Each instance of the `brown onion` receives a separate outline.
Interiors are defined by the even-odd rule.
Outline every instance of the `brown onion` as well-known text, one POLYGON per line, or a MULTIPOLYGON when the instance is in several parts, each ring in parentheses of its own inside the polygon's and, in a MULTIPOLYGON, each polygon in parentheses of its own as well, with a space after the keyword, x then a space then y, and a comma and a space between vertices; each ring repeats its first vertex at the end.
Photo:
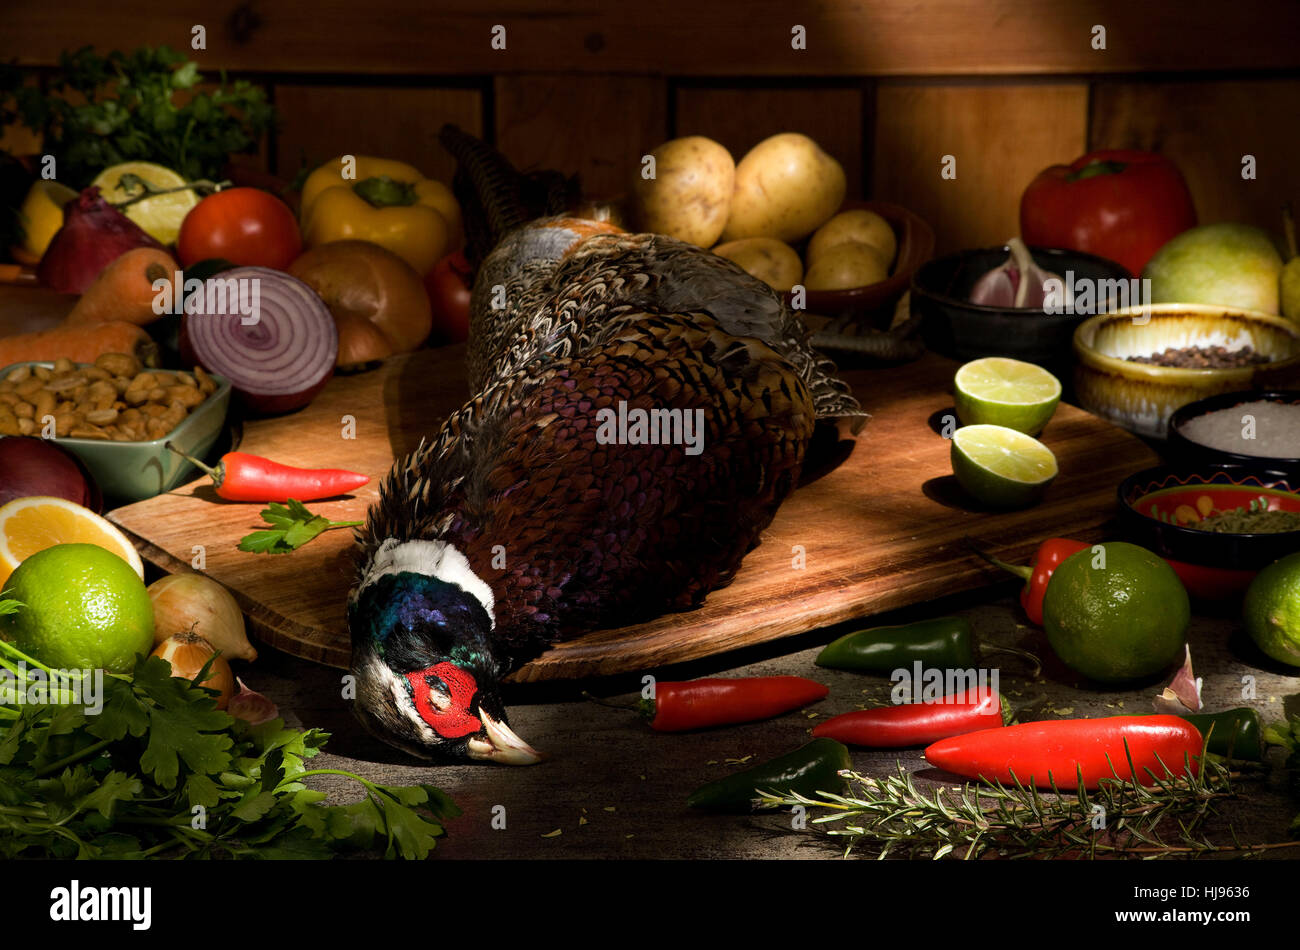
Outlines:
POLYGON ((148 593, 153 603, 155 627, 155 643, 160 643, 177 633, 192 632, 204 638, 227 659, 255 660, 258 654, 247 638, 244 617, 234 597, 219 583, 204 574, 187 573, 165 576, 148 587, 148 593))
POLYGON ((151 655, 168 661, 172 668, 172 676, 193 681, 200 673, 204 664, 211 658, 215 657, 205 680, 197 685, 217 691, 217 709, 225 709, 234 694, 234 676, 228 662, 202 637, 192 633, 177 633, 157 646, 151 655))

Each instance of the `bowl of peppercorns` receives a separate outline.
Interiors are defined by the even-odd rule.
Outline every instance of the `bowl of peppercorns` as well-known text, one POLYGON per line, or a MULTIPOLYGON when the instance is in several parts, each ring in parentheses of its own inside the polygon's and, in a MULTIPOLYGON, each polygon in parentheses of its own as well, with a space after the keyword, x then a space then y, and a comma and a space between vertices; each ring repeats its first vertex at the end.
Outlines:
POLYGON ((1074 385, 1077 401, 1083 408, 1137 434, 1156 439, 1166 438, 1170 416, 1180 407, 1215 394, 1237 390, 1295 388, 1300 385, 1300 325, 1275 315, 1244 309, 1188 304, 1160 304, 1125 308, 1089 318, 1077 327, 1072 341, 1075 355, 1074 385))

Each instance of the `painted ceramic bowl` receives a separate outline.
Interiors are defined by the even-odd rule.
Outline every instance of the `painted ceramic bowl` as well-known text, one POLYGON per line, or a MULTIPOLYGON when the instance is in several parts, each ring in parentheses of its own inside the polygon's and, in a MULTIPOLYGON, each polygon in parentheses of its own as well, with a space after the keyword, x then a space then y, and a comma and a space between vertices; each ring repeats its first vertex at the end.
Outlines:
MULTIPOLYGON (((803 309, 810 313, 833 317, 848 314, 880 314, 885 327, 893 315, 893 308, 908 289, 918 268, 932 256, 935 244, 935 233, 922 218, 904 207, 884 202, 868 201, 864 202, 846 202, 837 213, 853 210, 870 210, 881 216, 893 228, 898 244, 893 270, 885 280, 866 286, 833 291, 807 291, 803 309)), ((783 296, 787 306, 792 306, 792 295, 787 292, 783 296)))
POLYGON ((1190 468, 1155 467, 1125 478, 1118 491, 1121 523, 1128 538, 1168 559, 1193 595, 1214 599, 1243 592, 1259 569, 1277 559, 1300 550, 1300 530, 1265 533, 1227 533, 1199 529, 1195 526, 1211 514, 1241 509, 1246 511, 1265 509, 1300 513, 1300 495, 1297 484, 1281 473, 1254 471, 1235 466, 1190 468))
MULTIPOLYGON (((1282 390, 1278 391, 1252 390, 1220 394, 1188 404, 1175 411, 1170 418, 1168 429, 1168 454, 1175 460, 1191 465, 1237 465, 1244 468, 1278 472, 1300 480, 1300 458, 1251 455, 1210 447, 1195 441, 1183 434, 1183 428, 1193 420, 1209 413, 1228 410, 1247 403, 1268 402, 1296 407, 1296 412, 1300 415, 1300 390, 1282 390)), ((1294 430, 1300 434, 1300 425, 1294 430)))
POLYGON ((1283 388, 1289 383, 1300 383, 1300 326, 1280 317, 1256 311, 1191 304, 1152 304, 1149 317, 1139 306, 1089 318, 1074 332, 1073 347, 1077 359, 1073 383, 1078 403, 1087 410, 1137 434, 1164 440, 1172 412, 1189 403, 1222 392, 1255 388, 1283 388), (1223 369, 1177 368, 1132 362, 1129 357, 1154 355, 1170 348, 1218 345, 1234 351, 1248 345, 1270 360, 1266 363, 1223 369))
MULTIPOLYGON (((967 298, 978 280, 988 271, 1005 263, 1011 250, 1004 246, 965 251, 930 261, 918 270, 912 284, 911 311, 922 318, 922 331, 927 347, 944 355, 964 361, 991 356, 1002 356, 1036 363, 1067 379, 1072 360, 1071 343, 1075 329, 1089 314, 1048 313, 1041 309, 1019 309, 970 303, 967 298)), ((1127 281, 1130 275, 1122 266, 1106 259, 1081 252, 1035 247, 1029 249, 1037 265, 1064 278, 1072 273, 1075 281, 1127 281)))

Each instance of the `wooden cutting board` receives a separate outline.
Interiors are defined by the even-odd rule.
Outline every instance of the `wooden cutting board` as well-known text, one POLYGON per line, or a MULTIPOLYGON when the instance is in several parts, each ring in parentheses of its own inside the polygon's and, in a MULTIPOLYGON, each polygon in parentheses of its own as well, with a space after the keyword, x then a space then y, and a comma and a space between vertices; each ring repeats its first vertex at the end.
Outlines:
MULTIPOLYGON (((513 675, 523 681, 581 677, 639 670, 698 658, 937 598, 1007 579, 969 553, 961 538, 970 535, 1001 557, 1028 559, 1040 539, 1060 535, 1095 541, 1116 507, 1116 486, 1124 476, 1156 462, 1155 454, 1137 438, 1072 406, 1062 404, 1042 437, 1059 460, 1061 473, 1041 505, 1010 514, 984 511, 964 497, 950 475, 949 443, 936 429, 938 417, 951 406, 949 385, 958 363, 929 355, 904 367, 844 373, 864 407, 873 414, 848 462, 788 499, 731 586, 711 594, 703 607, 629 627, 599 631, 555 647, 513 675)), ((118 509, 108 516, 132 535, 146 559, 168 571, 186 570, 202 555, 209 574, 232 590, 250 618, 253 635, 291 654, 342 668, 350 655, 343 611, 352 576, 350 531, 330 531, 293 554, 272 556, 238 552, 238 538, 259 527, 260 506, 221 501, 204 478, 164 495, 118 509)), ((372 373, 335 379, 310 407, 294 415, 246 424, 241 449, 301 467, 350 467, 375 479, 351 498, 310 505, 333 520, 361 520, 392 460, 412 450, 465 396, 462 347, 398 357, 372 373)))

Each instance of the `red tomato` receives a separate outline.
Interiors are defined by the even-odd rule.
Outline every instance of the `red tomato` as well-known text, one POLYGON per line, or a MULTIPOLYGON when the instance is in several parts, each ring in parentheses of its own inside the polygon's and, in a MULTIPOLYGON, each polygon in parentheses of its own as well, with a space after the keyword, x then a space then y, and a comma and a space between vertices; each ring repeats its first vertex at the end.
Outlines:
POLYGON ((436 341, 446 343, 462 342, 468 339, 470 316, 470 268, 467 260, 462 252, 455 252, 442 258, 424 278, 432 306, 434 323, 433 336, 436 341))
POLYGON ((1021 236, 1027 244, 1089 252, 1119 263, 1136 277, 1159 248, 1173 237, 1197 224, 1192 198, 1181 172, 1174 163, 1160 154, 1131 150, 1103 150, 1086 154, 1069 165, 1050 166, 1035 177, 1022 196, 1020 210, 1021 236))
POLYGON ((294 214, 284 202, 268 192, 256 188, 236 187, 207 196, 186 215, 180 230, 177 247, 181 264, 186 268, 201 260, 220 258, 240 266, 259 266, 282 270, 287 268, 302 251, 301 234, 294 214))

